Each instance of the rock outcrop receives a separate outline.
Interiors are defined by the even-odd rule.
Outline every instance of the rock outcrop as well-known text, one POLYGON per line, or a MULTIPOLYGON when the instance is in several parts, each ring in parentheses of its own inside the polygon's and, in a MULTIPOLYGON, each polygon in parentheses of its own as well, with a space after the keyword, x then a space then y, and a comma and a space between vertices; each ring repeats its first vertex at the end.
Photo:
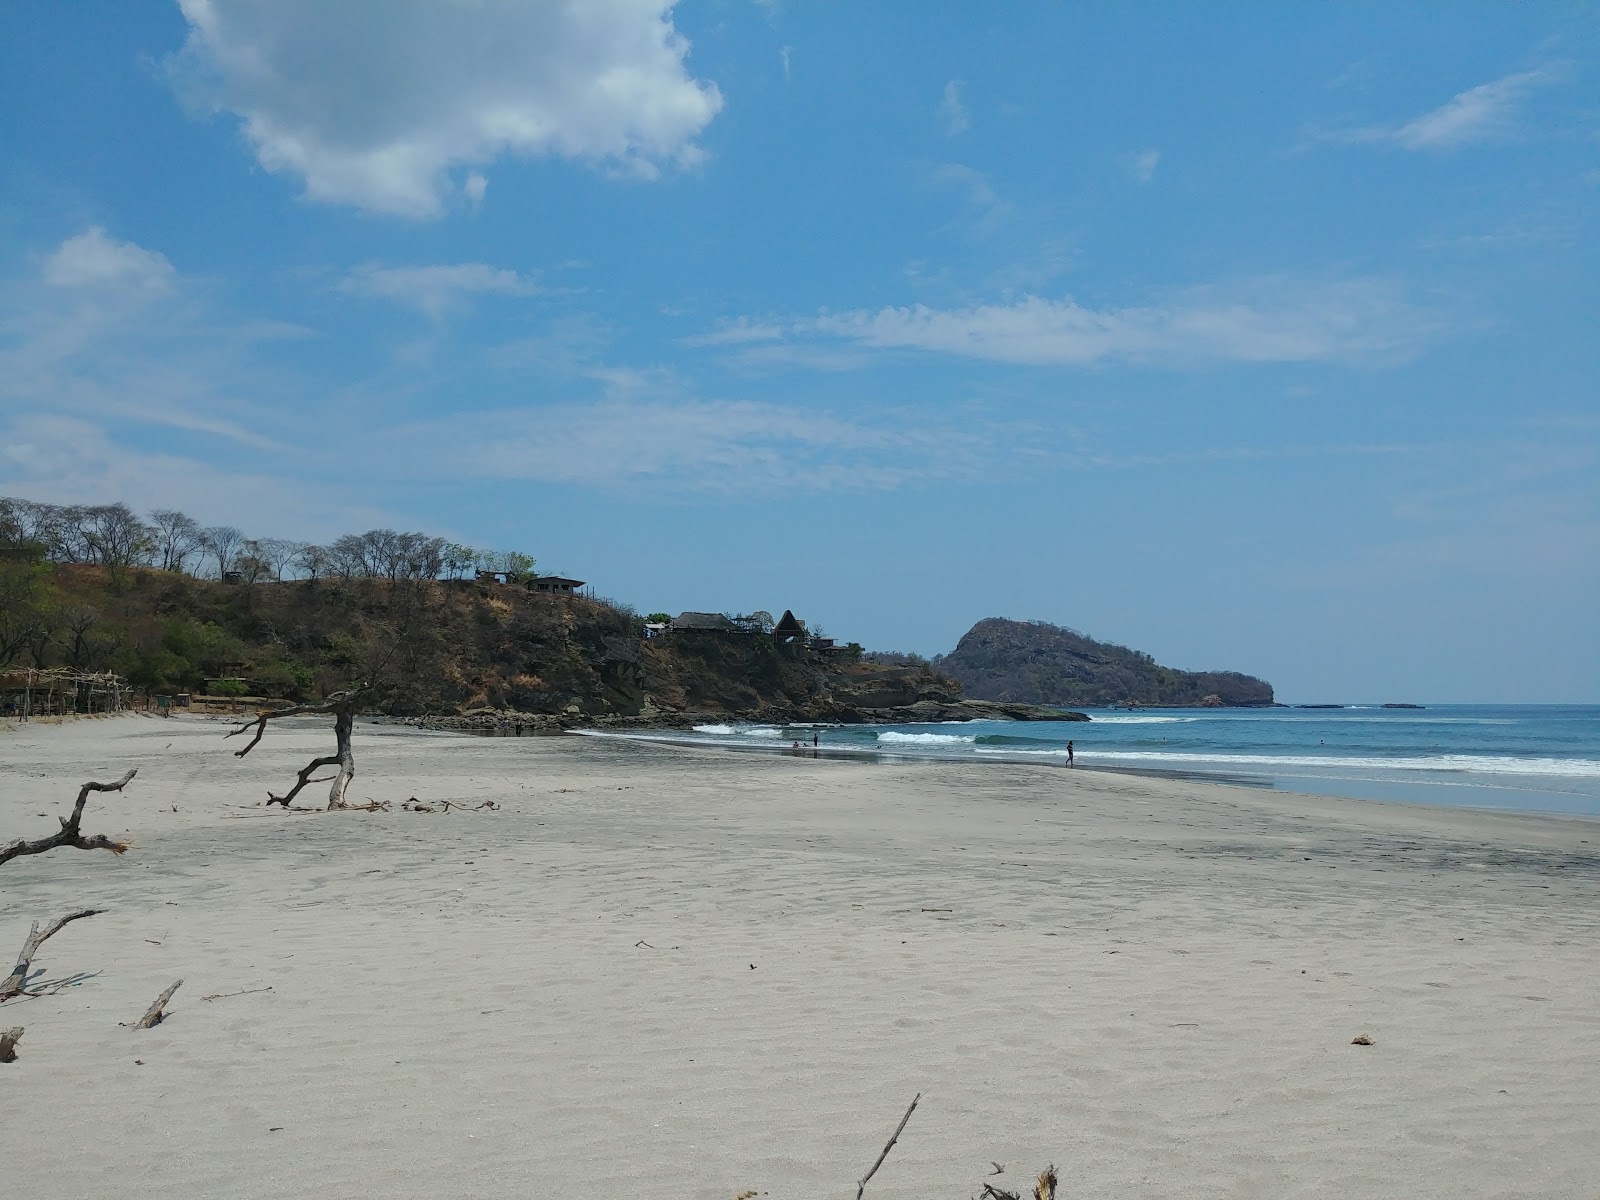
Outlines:
POLYGON ((1191 672, 1159 665, 1149 654, 1092 639, 1071 630, 1045 623, 989 618, 976 623, 951 654, 933 660, 934 667, 958 680, 967 698, 1009 702, 1080 707, 1126 706, 1155 707, 1265 707, 1275 702, 1270 683, 1238 672, 1191 672))

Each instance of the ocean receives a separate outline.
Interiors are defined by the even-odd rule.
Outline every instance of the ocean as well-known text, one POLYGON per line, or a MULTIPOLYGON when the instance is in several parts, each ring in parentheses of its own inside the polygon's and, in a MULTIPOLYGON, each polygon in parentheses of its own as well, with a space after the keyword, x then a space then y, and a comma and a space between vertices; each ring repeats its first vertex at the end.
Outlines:
POLYGON ((707 724, 692 729, 594 735, 781 752, 800 740, 808 752, 815 732, 824 754, 970 762, 1064 763, 1067 740, 1073 740, 1077 766, 1193 777, 1306 793, 1424 804, 1600 816, 1600 706, 1548 705, 1438 705, 1419 710, 1356 705, 1336 708, 1088 710, 1091 722, 972 722, 941 724, 822 726, 807 725, 707 724))

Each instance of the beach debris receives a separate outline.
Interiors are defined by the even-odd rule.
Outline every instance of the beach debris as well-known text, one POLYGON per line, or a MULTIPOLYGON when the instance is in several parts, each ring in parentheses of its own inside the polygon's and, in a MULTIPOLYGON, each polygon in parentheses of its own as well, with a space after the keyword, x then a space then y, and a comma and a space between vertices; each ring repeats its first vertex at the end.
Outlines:
POLYGON ((183 980, 179 979, 167 988, 155 1001, 141 1018, 132 1026, 137 1029, 146 1029, 151 1028, 160 1023, 165 1019, 164 1009, 177 989, 182 985, 183 980))
POLYGON ((856 1200, 861 1200, 866 1185, 881 1166, 906 1126, 920 1099, 920 1091, 912 1100, 896 1129, 883 1148, 875 1162, 859 1182, 856 1200))
POLYGON ((16 1061, 17 1055, 15 1051, 16 1044, 21 1038, 24 1032, 24 1027, 14 1027, 0 1032, 0 1063, 7 1063, 16 1061))
POLYGON ((1034 1190, 1035 1200, 1055 1200, 1056 1190, 1058 1179, 1055 1167, 1051 1163, 1038 1177, 1034 1190))
POLYGON ((991 1160, 991 1164, 994 1170, 990 1172, 990 1175, 999 1175, 1004 1173, 1004 1165, 995 1160, 991 1160))
POLYGON ((203 1001, 213 1001, 224 998, 229 998, 243 995, 254 994, 273 991, 273 987, 269 985, 259 988, 237 991, 232 993, 210 994, 202 996, 203 1001))
POLYGON ((61 830, 57 833, 33 842, 20 840, 0 848, 0 864, 20 856, 38 854, 63 846, 81 849, 105 849, 120 855, 128 850, 131 843, 124 841, 115 841, 103 835, 84 837, 79 829, 86 801, 90 792, 120 792, 137 775, 137 768, 130 768, 122 778, 112 783, 86 782, 81 786, 71 818, 60 818, 61 830))
POLYGON ((295 705, 280 709, 260 712, 254 719, 246 721, 223 737, 230 738, 255 727, 255 734, 250 743, 234 754, 241 759, 260 742, 269 720, 301 715, 330 714, 334 716, 336 746, 334 754, 315 758, 298 773, 296 785, 282 798, 268 791, 268 807, 277 804, 286 808, 304 787, 313 782, 331 782, 328 810, 350 808, 378 811, 377 802, 361 805, 349 805, 344 798, 355 773, 351 740, 356 706, 367 686, 364 682, 351 689, 333 693, 322 703, 295 705), (315 770, 334 766, 339 768, 335 775, 312 779, 315 770))
POLYGON ((750 1200, 760 1194, 754 1190, 745 1190, 736 1194, 733 1200, 750 1200))
POLYGON ((985 1183, 983 1187, 982 1200, 1021 1200, 1020 1194, 1009 1189, 997 1188, 991 1184, 985 1183))
POLYGON ((1359 1034, 1351 1041, 1351 1045, 1370 1046, 1375 1044, 1372 1038, 1366 1034, 1359 1034))
POLYGON ((25 993, 25 985, 32 959, 42 944, 70 922, 100 914, 106 910, 85 909, 70 913, 60 918, 41 932, 38 922, 32 922, 28 937, 11 972, 0 984, 0 1003, 25 993))

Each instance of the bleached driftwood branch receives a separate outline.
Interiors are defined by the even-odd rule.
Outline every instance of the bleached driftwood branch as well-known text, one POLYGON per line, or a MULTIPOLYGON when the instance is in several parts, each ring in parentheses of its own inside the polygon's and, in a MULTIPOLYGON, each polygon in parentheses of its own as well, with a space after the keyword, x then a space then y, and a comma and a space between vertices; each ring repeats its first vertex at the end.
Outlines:
POLYGON ((856 1200, 861 1200, 866 1185, 877 1171, 884 1161, 908 1122, 920 1099, 921 1093, 918 1093, 910 1104, 896 1129, 886 1144, 875 1162, 858 1184, 856 1200))
POLYGON ((356 703, 365 688, 364 684, 347 691, 334 693, 321 703, 296 705, 287 708, 263 712, 225 735, 232 738, 254 727, 254 737, 244 748, 235 752, 236 757, 243 758, 259 743, 270 720, 293 716, 330 714, 334 715, 336 745, 334 754, 315 758, 298 773, 297 782, 287 794, 280 797, 268 791, 268 806, 279 804, 286 808, 302 789, 311 783, 332 781, 328 809, 352 807, 346 803, 345 796, 355 773, 351 743, 356 703), (339 767, 335 775, 313 779, 314 772, 326 767, 339 767))
POLYGON ((164 1008, 178 988, 182 985, 183 980, 179 979, 167 988, 154 1002, 139 1021, 135 1023, 134 1028, 143 1029, 150 1028, 160 1023, 165 1017, 164 1008))
POLYGON ((0 1001, 8 1000, 23 993, 28 973, 34 956, 42 944, 70 922, 100 914, 105 910, 85 909, 70 913, 60 918, 41 932, 38 922, 33 922, 27 939, 11 972, 0 985, 0 1001))
POLYGON ((129 849, 129 843, 116 841, 103 835, 85 837, 81 832, 80 826, 87 798, 91 792, 121 791, 136 775, 138 769, 132 768, 121 779, 111 783, 88 782, 82 785, 70 818, 60 818, 61 829, 58 833, 32 842, 20 840, 0 849, 0 865, 19 856, 39 854, 60 847, 71 847, 81 849, 105 849, 119 855, 129 849))

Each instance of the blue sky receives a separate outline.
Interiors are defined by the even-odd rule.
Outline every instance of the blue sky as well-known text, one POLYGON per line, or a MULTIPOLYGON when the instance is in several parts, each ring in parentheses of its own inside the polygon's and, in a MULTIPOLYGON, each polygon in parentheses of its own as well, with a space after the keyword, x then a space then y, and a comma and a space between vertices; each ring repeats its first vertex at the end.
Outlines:
POLYGON ((1238 668, 1270 679, 1284 700, 1600 701, 1600 8, 1593 5, 1178 5, 685 3, 218 0, 64 5, 21 0, 0 46, 0 492, 65 503, 123 499, 269 535, 315 539, 385 524, 528 553, 644 610, 786 608, 868 647, 940 652, 987 615, 1050 619, 1189 668, 1238 668))

